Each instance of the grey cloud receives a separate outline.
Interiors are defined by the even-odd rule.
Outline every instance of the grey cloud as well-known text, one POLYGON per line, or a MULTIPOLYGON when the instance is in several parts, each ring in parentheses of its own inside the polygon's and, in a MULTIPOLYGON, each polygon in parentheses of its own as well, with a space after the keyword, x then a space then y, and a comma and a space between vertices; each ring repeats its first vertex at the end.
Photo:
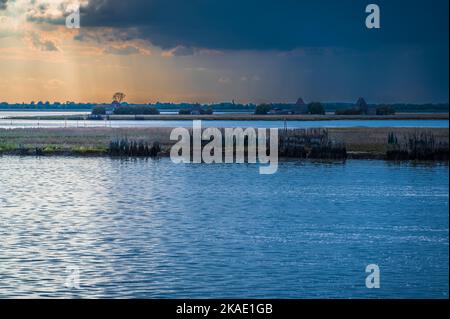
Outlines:
MULTIPOLYGON (((304 0, 286 0, 282 1, 270 0, 147 0, 90 0, 87 6, 81 7, 81 25, 86 29, 101 27, 107 27, 128 34, 129 38, 146 40, 165 50, 181 47, 220 50, 267 50, 288 51, 302 47, 339 47, 371 49, 378 48, 388 45, 435 45, 448 43, 448 0, 434 0, 432 4, 426 0, 409 0, 406 6, 404 0, 378 0, 382 15, 382 28, 378 30, 368 30, 365 26, 367 0, 322 0, 318 1, 304 0)), ((62 20, 40 14, 29 19, 39 23, 62 24, 62 20)), ((6 0, 0 0, 5 5, 6 0)))
POLYGON ((7 4, 8 0, 0 0, 0 10, 5 10, 7 8, 7 4))
POLYGON ((55 51, 59 51, 59 50, 55 43, 49 40, 42 40, 37 33, 32 33, 30 37, 32 45, 37 49, 38 49, 42 51, 46 51, 50 52, 55 51))
POLYGON ((109 47, 104 50, 105 53, 116 55, 129 55, 138 54, 142 51, 140 49, 134 46, 127 46, 123 47, 109 47))
POLYGON ((81 28, 78 34, 74 36, 74 40, 78 41, 87 42, 92 42, 100 44, 112 42, 124 42, 132 40, 139 38, 138 33, 134 30, 109 29, 99 29, 85 28, 81 28))
POLYGON ((41 50, 46 51, 59 51, 59 50, 55 44, 56 43, 54 43, 50 41, 43 41, 40 46, 41 50))
POLYGON ((177 46, 169 51, 169 54, 173 56, 189 56, 194 54, 195 52, 194 48, 182 46, 177 46))

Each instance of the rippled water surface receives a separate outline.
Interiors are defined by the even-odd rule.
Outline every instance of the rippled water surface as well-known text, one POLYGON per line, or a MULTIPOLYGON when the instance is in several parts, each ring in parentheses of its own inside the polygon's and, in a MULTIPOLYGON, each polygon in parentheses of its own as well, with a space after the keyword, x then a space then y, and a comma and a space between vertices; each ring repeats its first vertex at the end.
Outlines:
POLYGON ((394 164, 381 161, 351 161, 333 164, 306 162, 284 162, 275 176, 260 176, 256 165, 174 165, 169 159, 151 160, 130 160, 103 158, 36 158, 0 157, 0 297, 194 297, 272 297, 303 298, 326 297, 377 297, 448 298, 448 198, 449 194, 448 165, 394 164), (365 266, 376 263, 381 269, 381 288, 369 290, 365 286, 365 266), (80 289, 66 288, 69 269, 79 269, 80 289))

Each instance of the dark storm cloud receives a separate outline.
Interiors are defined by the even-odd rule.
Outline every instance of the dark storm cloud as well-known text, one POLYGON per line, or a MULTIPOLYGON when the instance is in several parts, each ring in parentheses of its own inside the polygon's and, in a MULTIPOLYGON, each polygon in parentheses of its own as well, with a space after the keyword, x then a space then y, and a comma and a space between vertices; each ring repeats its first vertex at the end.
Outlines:
POLYGON ((8 0, 0 0, 0 10, 4 10, 6 9, 8 0))
POLYGON ((371 2, 364 0, 329 0, 311 1, 289 0, 280 1, 270 0, 190 0, 145 0, 99 0, 90 2, 89 6, 82 9, 82 24, 86 26, 109 27, 136 30, 139 38, 148 40, 158 46, 167 49, 179 46, 238 50, 290 50, 298 47, 333 46, 366 48, 394 44, 425 45, 448 41, 448 0, 408 0, 379 0, 375 1, 381 8, 381 30, 369 30, 365 28, 365 6, 371 2))

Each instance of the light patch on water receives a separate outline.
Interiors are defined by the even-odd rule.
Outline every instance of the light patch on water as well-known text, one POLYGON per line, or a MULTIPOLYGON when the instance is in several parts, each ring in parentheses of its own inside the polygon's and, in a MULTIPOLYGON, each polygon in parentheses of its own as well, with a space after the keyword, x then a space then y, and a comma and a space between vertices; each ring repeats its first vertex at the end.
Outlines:
POLYGON ((173 165, 169 159, 52 158, 20 157, 0 157, 0 297, 38 297, 77 298, 81 297, 188 298, 365 298, 448 298, 448 165, 392 165, 382 161, 351 161, 335 164, 302 163, 288 162, 280 164, 279 173, 271 176, 258 175, 258 165, 173 165), (381 288, 369 291, 365 286, 365 267, 372 263, 379 264, 383 279, 381 288), (75 284, 79 278, 79 290, 75 284))

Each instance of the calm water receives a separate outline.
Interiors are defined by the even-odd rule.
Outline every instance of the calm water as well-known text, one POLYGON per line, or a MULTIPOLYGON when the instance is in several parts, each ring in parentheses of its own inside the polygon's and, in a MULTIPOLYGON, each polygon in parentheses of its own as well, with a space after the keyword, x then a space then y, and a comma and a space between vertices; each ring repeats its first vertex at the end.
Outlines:
MULTIPOLYGON (((66 111, 28 111, 6 110, 0 110, 0 119, 12 117, 22 117, 51 116, 60 115, 64 116, 64 115, 68 116, 73 115, 88 115, 92 113, 89 111, 78 110, 66 111)), ((164 110, 159 113, 165 115, 175 115, 179 112, 174 110, 169 110, 165 111, 164 110)), ((215 114, 253 114, 250 112, 239 112, 215 112, 215 114)))
POLYGON ((174 165, 169 159, 151 160, 125 160, 105 158, 38 158, 0 157, 0 297, 282 297, 293 298, 342 297, 346 298, 373 297, 448 298, 449 233, 448 222, 449 192, 448 165, 392 164, 381 161, 351 161, 333 164, 306 162, 288 162, 281 164, 279 172, 272 176, 258 176, 258 165, 174 165), (381 290, 365 289, 365 266, 375 263, 381 268, 381 290), (79 269, 80 289, 65 288, 68 268, 79 269))
POLYGON ((92 112, 76 111, 8 111, 0 110, 0 119, 2 119, 10 117, 18 117, 39 116, 51 116, 60 115, 64 116, 64 115, 68 116, 73 115, 87 115, 91 113, 92 112))
MULTIPOLYGON (((51 128, 74 127, 192 127, 192 121, 174 120, 161 121, 157 120, 152 120, 144 121, 140 120, 132 121, 89 121, 39 120, 16 120, 0 119, 0 128, 51 128)), ((324 121, 288 121, 286 124, 288 128, 334 127, 417 127, 440 128, 448 128, 450 123, 446 120, 328 120, 324 121)), ((243 127, 266 128, 282 128, 286 125, 284 121, 232 121, 212 120, 210 121, 202 121, 203 127, 243 127)))

